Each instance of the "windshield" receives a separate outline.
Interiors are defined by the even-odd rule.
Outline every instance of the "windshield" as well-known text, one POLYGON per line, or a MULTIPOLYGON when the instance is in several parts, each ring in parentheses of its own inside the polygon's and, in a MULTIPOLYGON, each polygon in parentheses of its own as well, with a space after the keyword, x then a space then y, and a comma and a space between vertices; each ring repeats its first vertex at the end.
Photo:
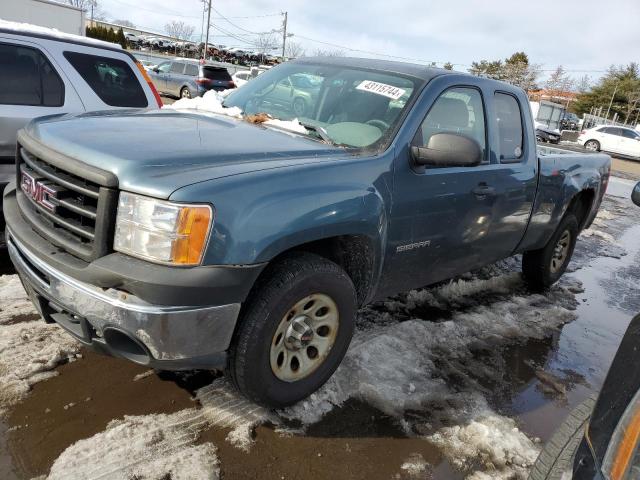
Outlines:
POLYGON ((375 148, 385 146, 418 86, 419 80, 393 73, 384 73, 339 66, 294 63, 280 65, 262 74, 228 96, 224 103, 224 107, 238 107, 247 115, 265 113, 279 120, 297 120, 309 130, 309 135, 315 135, 335 144, 358 148, 375 148))

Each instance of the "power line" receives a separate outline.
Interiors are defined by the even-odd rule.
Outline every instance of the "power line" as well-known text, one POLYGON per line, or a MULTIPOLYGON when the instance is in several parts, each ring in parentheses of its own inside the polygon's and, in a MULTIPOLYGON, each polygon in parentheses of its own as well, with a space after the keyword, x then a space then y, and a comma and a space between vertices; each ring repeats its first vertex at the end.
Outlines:
POLYGON ((227 22, 234 27, 247 33, 257 35, 261 35, 265 33, 270 33, 268 32, 257 32, 246 29, 230 21, 228 17, 226 17, 221 13, 213 7, 212 6, 212 10, 215 12, 223 19, 227 22))

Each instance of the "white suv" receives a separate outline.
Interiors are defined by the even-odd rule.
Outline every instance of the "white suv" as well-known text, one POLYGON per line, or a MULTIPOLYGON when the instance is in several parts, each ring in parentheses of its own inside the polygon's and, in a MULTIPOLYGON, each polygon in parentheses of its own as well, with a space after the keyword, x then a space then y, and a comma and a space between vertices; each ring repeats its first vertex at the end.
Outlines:
POLYGON ((640 132, 630 128, 614 126, 599 126, 582 132, 576 140, 588 150, 593 151, 604 151, 634 158, 640 160, 640 132))
MULTIPOLYGON (((37 26, 0 20, 0 194, 8 182, 15 178, 16 135, 31 119, 47 115, 128 108, 158 108, 162 106, 162 101, 144 69, 131 54, 115 44, 37 26)), ((0 231, 4 231, 4 222, 0 196, 0 231)), ((3 240, 0 232, 0 247, 3 240)))

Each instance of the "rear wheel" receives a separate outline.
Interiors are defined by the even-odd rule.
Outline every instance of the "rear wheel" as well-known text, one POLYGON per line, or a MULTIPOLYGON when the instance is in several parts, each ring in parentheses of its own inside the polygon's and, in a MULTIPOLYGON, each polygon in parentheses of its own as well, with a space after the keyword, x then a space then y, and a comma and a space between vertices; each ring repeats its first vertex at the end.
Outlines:
POLYGON ((355 315, 357 307, 355 289, 351 280, 344 270, 336 264, 316 255, 305 253, 298 253, 282 260, 270 268, 258 282, 245 306, 230 352, 227 373, 240 391, 251 400, 269 407, 278 408, 290 405, 310 395, 328 380, 340 363, 347 349, 353 333, 355 315))
POLYGON ((540 249, 526 252, 523 255, 522 266, 524 277, 531 286, 537 289, 547 288, 557 281, 565 271, 569 263, 573 253, 579 231, 578 221, 573 213, 567 213, 562 220, 546 246, 540 249))
POLYGON ((584 145, 585 149, 590 151, 599 152, 601 148, 600 143, 596 140, 588 140, 584 145))
POLYGON ((191 98, 191 94, 190 90, 186 87, 184 87, 181 89, 180 96, 182 98, 191 98))

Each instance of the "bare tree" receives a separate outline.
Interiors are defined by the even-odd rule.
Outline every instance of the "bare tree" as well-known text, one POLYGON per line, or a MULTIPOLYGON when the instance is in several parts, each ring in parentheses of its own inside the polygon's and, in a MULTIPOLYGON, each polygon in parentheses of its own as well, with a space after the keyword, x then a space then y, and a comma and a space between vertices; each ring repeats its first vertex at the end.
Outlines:
POLYGON ((591 80, 590 76, 585 74, 578 80, 576 89, 580 93, 584 93, 591 89, 592 80, 591 80))
POLYGON ((263 61, 266 54, 272 50, 278 47, 278 43, 273 33, 262 33, 257 36, 254 44, 258 53, 263 57, 263 61))
POLYGON ((344 57, 346 53, 342 50, 337 49, 333 50, 329 50, 317 49, 314 52, 314 56, 338 57, 344 57))
POLYGON ((449 70, 453 70, 453 64, 449 62, 446 62, 443 66, 444 69, 449 70))
POLYGON ((57 0, 61 3, 65 3, 77 8, 81 9, 87 13, 90 14, 93 20, 97 20, 106 21, 107 17, 106 13, 102 10, 97 0, 57 0))
MULTIPOLYGON (((551 74, 545 84, 547 90, 551 100, 565 100, 568 96, 567 94, 573 89, 575 82, 565 70, 563 66, 559 65, 551 74)), ((568 106, 569 101, 568 99, 567 104, 568 106)))
POLYGON ((170 36, 176 38, 183 40, 189 40, 194 33, 195 27, 186 23, 182 21, 172 21, 167 23, 164 28, 166 33, 170 36))
POLYGON ((114 18, 113 23, 124 27, 135 28, 136 28, 136 25, 132 23, 132 22, 128 20, 119 19, 115 19, 114 18))
POLYGON ((286 48, 286 56, 289 58, 296 58, 304 56, 305 50, 301 44, 293 41, 288 41, 286 48))

